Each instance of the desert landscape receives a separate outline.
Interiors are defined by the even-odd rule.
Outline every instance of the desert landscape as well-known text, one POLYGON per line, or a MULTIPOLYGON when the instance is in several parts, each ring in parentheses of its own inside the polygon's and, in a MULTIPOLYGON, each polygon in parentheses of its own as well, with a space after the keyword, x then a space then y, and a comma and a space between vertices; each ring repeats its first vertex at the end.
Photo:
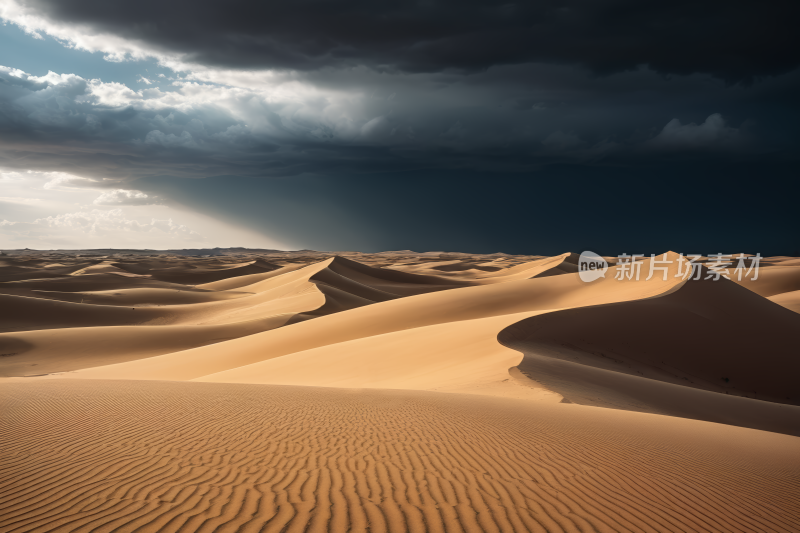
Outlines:
POLYGON ((158 252, 140 250, 8 251, 0 257, 0 531, 241 531, 537 531, 541 532, 684 531, 800 531, 800 258, 764 257, 757 272, 715 280, 701 258, 698 277, 678 269, 678 253, 665 251, 670 267, 645 280, 651 258, 643 258, 640 280, 618 276, 617 258, 609 256, 606 277, 582 282, 576 252, 549 257, 406 251, 375 253, 217 249, 158 252))
POLYGON ((0 0, 0 533, 298 533, 302 532, 451 533, 800 533, 800 127, 800 3, 781 1, 416 1, 0 0))

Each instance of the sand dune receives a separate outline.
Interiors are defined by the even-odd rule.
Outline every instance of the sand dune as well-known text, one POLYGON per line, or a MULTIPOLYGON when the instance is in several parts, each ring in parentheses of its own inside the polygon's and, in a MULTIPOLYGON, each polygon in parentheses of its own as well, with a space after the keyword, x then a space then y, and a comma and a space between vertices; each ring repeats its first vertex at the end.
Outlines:
POLYGON ((430 276, 406 273, 388 269, 371 267, 343 257, 336 257, 327 262, 328 269, 321 271, 317 276, 329 272, 333 272, 344 278, 390 294, 395 297, 419 294, 463 286, 465 284, 434 276, 430 276))
POLYGON ((559 311, 520 322, 502 333, 500 339, 505 345, 546 345, 549 352, 560 347, 568 351, 585 353, 584 364, 597 360, 596 366, 612 368, 616 371, 707 390, 764 399, 772 402, 800 404, 800 395, 793 376, 800 375, 800 358, 795 357, 800 326, 799 316, 726 280, 714 281, 688 281, 675 291, 658 298, 559 311))
POLYGON ((796 356, 800 317, 730 282, 689 281, 673 292, 653 299, 565 310, 533 317, 519 322, 502 331, 498 338, 503 344, 524 354, 519 371, 575 403, 692 418, 800 435, 800 402, 794 377, 800 373, 800 360, 796 356))
POLYGON ((371 304, 377 301, 399 298, 398 294, 434 291, 456 286, 451 282, 367 267, 353 267, 352 262, 335 258, 302 268, 289 268, 277 276, 243 276, 254 282, 231 291, 218 290, 128 289, 106 292, 47 293, 31 291, 34 296, 0 295, 0 316, 5 333, 0 334, 0 352, 9 355, 0 360, 0 375, 17 376, 69 371, 176 352, 269 330, 292 323, 371 304), (52 328, 78 328, 79 331, 58 333, 52 328))
POLYGON ((800 435, 800 407, 781 406, 771 402, 800 404, 793 377, 800 374, 800 361, 794 354, 800 328, 799 317, 729 282, 689 281, 655 298, 554 312, 523 313, 454 322, 378 335, 304 350, 200 377, 197 381, 461 391, 541 398, 539 384, 573 402, 693 418, 800 435), (515 366, 534 381, 526 391, 509 379, 508 369, 515 366), (753 353, 760 353, 758 366, 753 366, 753 353), (557 361, 540 360, 555 352, 557 361), (702 389, 720 394, 701 393, 686 387, 702 389), (521 364, 518 351, 528 354, 521 364), (576 369, 576 363, 593 367, 576 369), (499 342, 515 351, 504 349, 499 342))
POLYGON ((32 290, 23 290, 9 291, 5 293, 21 296, 86 304, 131 307, 192 304, 209 302, 239 298, 248 295, 248 293, 231 291, 209 291, 157 288, 135 288, 131 289, 120 289, 101 291, 81 291, 71 292, 32 290))
POLYGON ((78 276, 92 274, 106 273, 125 274, 124 270, 119 268, 109 261, 105 261, 74 271, 69 274, 72 276, 78 276))
POLYGON ((87 274, 75 277, 68 276, 62 277, 38 279, 29 279, 10 282, 0 283, 0 293, 13 294, 23 291, 32 291, 37 290, 59 292, 73 292, 107 290, 116 290, 134 288, 162 288, 178 290, 194 290, 193 287, 154 280, 144 275, 109 273, 101 273, 97 274, 87 274))
POLYGON ((5 531, 598 531, 795 531, 800 529, 800 402, 794 382, 799 374, 800 315, 795 312, 800 275, 793 258, 767 258, 757 281, 693 281, 673 267, 646 280, 650 260, 642 261, 642 278, 617 280, 615 265, 599 280, 585 284, 577 274, 577 254, 567 253, 552 257, 402 252, 325 254, 307 251, 197 258, 164 255, 72 257, 57 253, 0 259, 0 505, 0 530, 5 531))
POLYGON ((742 280, 738 280, 738 274, 734 274, 735 270, 730 271, 731 280, 752 291, 764 297, 770 297, 779 294, 800 290, 800 266, 769 266, 760 268, 757 279, 753 282, 755 271, 751 272, 748 276, 746 272, 742 272, 742 280))
POLYGON ((0 334, 0 377, 53 375, 85 368, 108 365, 155 356, 226 341, 283 326, 290 320, 292 315, 284 314, 258 320, 219 325, 195 326, 113 326, 98 328, 70 328, 30 331, 0 334))
POLYGON ((305 268, 290 270, 278 276, 259 277, 255 283, 238 287, 236 291, 185 292, 181 289, 117 289, 111 292, 83 291, 48 291, 32 290, 25 295, 0 294, 0 317, 4 331, 48 328, 94 326, 226 323, 259 319, 283 313, 310 313, 325 314, 324 306, 329 303, 336 311, 400 296, 383 290, 387 289, 409 294, 439 290, 453 286, 446 283, 434 286, 427 277, 389 272, 386 276, 416 281, 413 283, 377 278, 368 271, 359 272, 332 259, 305 268), (346 298, 348 290, 352 291, 353 298, 346 298), (318 289, 316 285, 326 285, 326 290, 318 289))
POLYGON ((421 274, 456 278, 472 285, 478 285, 498 283, 528 279, 539 276, 554 275, 570 272, 578 272, 574 262, 577 256, 568 253, 557 256, 541 258, 516 264, 510 263, 505 258, 486 263, 475 260, 470 261, 458 260, 416 263, 411 265, 393 265, 392 269, 421 274))
MULTIPOLYGON (((173 380, 194 379, 302 351, 398 331, 411 330, 437 324, 572 307, 651 297, 671 289, 683 281, 671 275, 666 282, 654 277, 651 281, 616 281, 612 274, 593 284, 582 283, 577 275, 557 276, 481 286, 460 288, 377 303, 369 307, 325 316, 307 323, 298 324, 229 342, 222 345, 169 354, 141 361, 82 371, 73 375, 78 378, 169 379, 173 380)), ((241 299, 215 305, 235 305, 241 299)), ((502 327, 491 333, 493 339, 502 327)), ((258 381, 258 375, 251 375, 251 379, 258 381)))
POLYGON ((257 274, 278 270, 280 266, 261 260, 256 260, 251 262, 214 268, 210 266, 195 268, 190 270, 183 267, 157 268, 161 265, 146 265, 154 268, 147 268, 140 263, 113 263, 114 266, 122 270, 137 274, 146 274, 157 280, 190 285, 204 284, 239 276, 257 274))
POLYGON ((800 290, 796 291, 782 293, 769 297, 769 300, 797 313, 800 313, 800 290))
MULTIPOLYGON (((480 319, 445 323, 361 338, 295 352, 207 375, 193 379, 197 381, 232 383, 258 383, 323 386, 328 387, 408 389, 423 390, 458 390, 475 386, 497 384, 509 378, 508 369, 518 363, 519 355, 499 345, 495 339, 497 331, 529 314, 523 313, 480 319)), ((251 339, 256 344, 260 339, 251 339)))
POLYGON ((547 275, 555 275, 567 272, 561 268, 570 254, 563 254, 558 256, 540 259, 512 266, 487 275, 482 276, 478 281, 482 284, 530 279, 547 275))
POLYGON ((82 262, 71 265, 65 265, 59 264, 47 265, 45 261, 27 260, 7 260, 0 260, 0 282, 4 282, 35 279, 61 277, 91 266, 94 263, 88 262, 82 262))
POLYGON ((283 266, 277 269, 266 272, 232 277, 213 282, 196 285, 196 288, 205 290, 224 291, 228 291, 233 290, 275 277, 302 268, 305 264, 296 264, 283 266))

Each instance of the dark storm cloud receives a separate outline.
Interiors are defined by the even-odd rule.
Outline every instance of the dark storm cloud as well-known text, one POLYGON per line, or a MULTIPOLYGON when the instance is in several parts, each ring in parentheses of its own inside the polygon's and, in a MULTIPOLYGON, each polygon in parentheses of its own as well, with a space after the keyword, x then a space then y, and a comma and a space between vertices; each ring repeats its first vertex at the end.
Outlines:
POLYGON ((617 164, 622 160, 701 156, 737 158, 788 151, 796 139, 798 70, 745 84, 726 83, 784 71, 798 63, 790 45, 798 38, 788 28, 792 4, 694 3, 591 2, 518 4, 423 2, 368 3, 364 2, 157 2, 116 3, 81 0, 29 0, 36 13, 66 27, 125 38, 127 43, 193 60, 198 68, 165 93, 149 84, 141 91, 73 76, 38 78, 0 73, 0 165, 67 165, 90 175, 101 173, 132 178, 163 173, 198 177, 223 174, 278 176, 363 174, 434 168, 521 172, 556 163, 617 164), (284 67, 302 71, 273 71, 276 77, 245 78, 258 72, 205 70, 208 65, 245 68, 284 67), (301 89, 281 101, 283 81, 297 82, 301 89))
POLYGON ((789 1, 674 0, 649 2, 638 0, 581 0, 522 2, 447 0, 377 2, 370 0, 263 2, 232 0, 226 2, 141 0, 134 2, 109 2, 105 0, 27 0, 27 4, 52 20, 85 25, 166 51, 184 54, 187 60, 203 64, 242 68, 273 68, 306 70, 354 65, 394 68, 410 72, 436 72, 448 69, 481 70, 494 65, 540 62, 581 65, 603 75, 647 64, 656 72, 672 74, 710 73, 731 82, 784 73, 800 65, 800 34, 797 30, 798 3, 789 1))
POLYGON ((787 103, 786 83, 797 85, 797 74, 769 80, 746 89, 731 88, 705 74, 665 80, 647 69, 597 79, 572 67, 517 64, 466 76, 450 74, 387 75, 364 69, 308 74, 302 81, 322 92, 275 103, 259 92, 189 84, 170 93, 152 89, 135 92, 122 85, 85 80, 75 75, 32 76, 0 68, 0 167, 69 171, 81 175, 131 179, 158 174, 198 177, 226 174, 273 176, 379 174, 423 168, 521 172, 560 162, 588 164, 647 158, 655 160, 681 151, 688 156, 756 157, 765 151, 785 150, 794 143, 797 114, 787 103), (791 111, 776 114, 774 105, 791 111))
MULTIPOLYGON (((170 83, 156 79, 131 87, 66 73, 37 77, 0 67, 0 168, 55 170, 106 181, 92 186, 141 192, 171 205, 178 204, 319 249, 442 249, 485 252, 552 253, 590 249, 603 253, 756 251, 793 252, 798 240, 792 230, 791 187, 798 175, 800 60, 794 3, 589 1, 501 4, 486 2, 238 2, 29 0, 42 20, 8 18, 30 32, 48 34, 75 48, 106 53, 110 59, 153 57, 181 71, 170 83)), ((108 204, 146 200, 107 194, 108 204)))

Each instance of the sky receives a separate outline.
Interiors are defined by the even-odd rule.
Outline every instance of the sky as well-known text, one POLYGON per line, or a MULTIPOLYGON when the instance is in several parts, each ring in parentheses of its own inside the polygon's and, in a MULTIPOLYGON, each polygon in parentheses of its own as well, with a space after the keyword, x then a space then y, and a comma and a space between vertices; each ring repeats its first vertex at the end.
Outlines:
POLYGON ((799 8, 793 2, 574 0, 533 2, 361 0, 262 2, 43 0, 0 0, 0 249, 179 248, 243 247, 276 249, 461 251, 475 253, 552 254, 590 250, 605 254, 662 252, 800 254, 798 194, 800 173, 800 32, 795 31, 799 8))

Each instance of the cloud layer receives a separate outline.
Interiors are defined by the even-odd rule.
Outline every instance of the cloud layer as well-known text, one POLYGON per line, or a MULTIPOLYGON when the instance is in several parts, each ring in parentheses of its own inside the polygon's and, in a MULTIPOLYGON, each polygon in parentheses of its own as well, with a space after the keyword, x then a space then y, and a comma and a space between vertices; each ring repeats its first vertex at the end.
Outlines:
MULTIPOLYGON (((0 3, 0 18, 21 37, 84 59, 94 52, 128 69, 124 79, 52 66, 48 72, 12 64, 0 68, 0 171, 42 174, 39 196, 1 184, 0 198, 11 225, 75 216, 73 229, 111 224, 95 213, 123 209, 123 217, 149 228, 143 233, 173 235, 154 227, 152 220, 174 220, 205 236, 212 234, 179 218, 155 213, 180 208, 251 226, 277 240, 322 248, 440 247, 441 243, 490 242, 498 232, 480 228, 509 217, 507 194, 541 206, 574 205, 574 179, 614 183, 621 176, 643 186, 641 204, 651 201, 643 183, 671 168, 678 176, 713 173, 719 182, 732 179, 719 171, 797 175, 800 75, 795 5, 789 2, 641 2, 621 0, 513 3, 431 1, 427 2, 301 1, 289 3, 151 1, 123 4, 81 0, 8 0, 0 3), (409 213, 419 216, 440 209, 443 215, 430 215, 438 230, 427 233, 396 222, 409 213), (91 191, 73 206, 55 205, 48 192, 91 191), (479 214, 473 227, 462 220, 465 204, 479 214), (487 195, 493 199, 490 208, 474 206, 487 195), (503 184, 494 197, 489 184, 503 184)), ((626 195, 612 186, 595 193, 597 202, 617 211, 626 195)), ((552 238, 569 232, 562 222, 552 238)), ((115 231, 137 233, 121 223, 115 231)))
POLYGON ((106 53, 111 59, 156 57, 166 62, 210 65, 229 68, 307 70, 361 66, 416 72, 438 72, 448 69, 475 71, 498 65, 538 62, 581 65, 601 74, 648 65, 657 72, 672 74, 710 73, 730 81, 751 80, 758 76, 783 73, 800 65, 795 49, 800 48, 795 22, 798 8, 791 2, 774 0, 758 3, 716 0, 700 3, 684 0, 641 3, 635 0, 581 0, 498 3, 485 0, 472 1, 438 0, 426 2, 403 0, 376 3, 363 0, 301 0, 280 4, 240 1, 201 4, 186 0, 167 2, 144 0, 135 3, 113 4, 88 0, 13 0, 5 4, 0 15, 35 34, 45 33, 68 41, 78 48, 106 53))
POLYGON ((96 180, 63 172, 7 171, 0 169, 0 244, 0 248, 92 248, 115 247, 178 248, 226 245, 231 239, 243 245, 261 247, 276 244, 274 240, 258 236, 174 205, 166 205, 165 199, 139 190, 113 188, 113 180, 96 180))
MULTIPOLYGON (((735 155, 757 151, 759 134, 746 139, 734 132, 749 117, 732 105, 739 99, 775 91, 767 85, 741 94, 726 89, 723 82, 700 76, 672 80, 669 84, 649 69, 598 79, 572 68, 525 65, 499 68, 468 76, 444 74, 431 75, 381 74, 365 69, 321 75, 258 72, 227 77, 218 72, 204 71, 159 87, 131 88, 119 83, 85 79, 73 73, 53 73, 37 77, 9 67, 0 67, 0 164, 9 167, 34 160, 40 170, 74 169, 79 175, 111 180, 106 184, 160 174, 194 177, 231 174, 284 177, 305 174, 367 173, 437 167, 522 171, 559 161, 595 162, 607 158, 638 158, 651 146, 722 149, 732 143, 687 142, 689 125, 673 131, 686 114, 674 116, 664 98, 708 100, 704 114, 691 113, 690 118, 715 116, 727 121, 726 139, 738 138, 735 155), (718 106, 735 110, 730 117, 716 113, 718 106)), ((710 133, 716 126, 704 123, 700 132, 710 133)))
POLYGON ((31 237, 38 238, 43 230, 56 229, 75 229, 89 236, 119 236, 120 232, 124 233, 133 232, 145 232, 162 233, 198 241, 203 241, 202 236, 184 225, 175 224, 172 219, 162 220, 152 219, 148 222, 142 222, 125 217, 121 209, 103 210, 94 209, 90 211, 82 211, 40 218, 30 223, 20 222, 1 221, 0 226, 9 229, 18 235, 24 234, 31 237))

